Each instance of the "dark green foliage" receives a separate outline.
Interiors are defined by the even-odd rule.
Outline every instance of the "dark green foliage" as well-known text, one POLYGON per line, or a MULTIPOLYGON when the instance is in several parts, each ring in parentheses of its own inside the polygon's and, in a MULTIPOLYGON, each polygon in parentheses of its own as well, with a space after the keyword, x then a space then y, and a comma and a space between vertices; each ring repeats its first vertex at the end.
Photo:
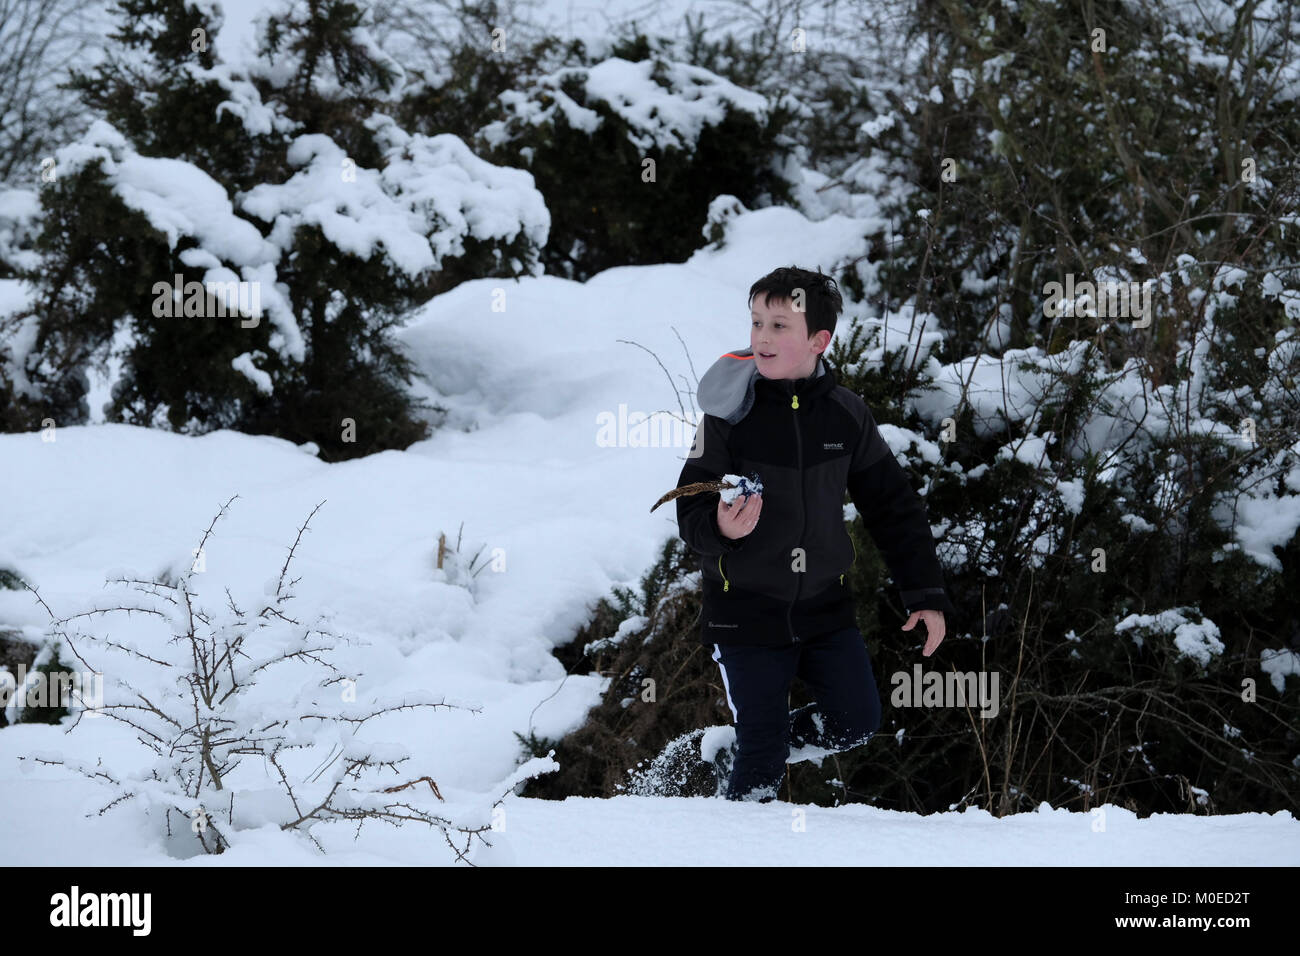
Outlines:
MULTIPOLYGON (((601 118, 593 133, 571 127, 559 108, 549 121, 537 125, 519 120, 496 104, 486 119, 504 122, 507 136, 500 142, 479 133, 477 150, 492 162, 529 169, 551 213, 551 230, 541 258, 547 272, 582 281, 605 269, 623 265, 686 260, 699 246, 710 203, 718 194, 731 194, 750 207, 788 201, 789 185, 774 171, 791 146, 783 131, 793 115, 785 105, 774 105, 765 120, 728 105, 723 121, 703 127, 696 140, 682 147, 642 148, 629 139, 630 125, 605 102, 587 98, 580 73, 590 62, 579 65, 559 85, 560 91, 601 118), (654 160, 654 182, 643 181, 646 160, 654 160)), ((638 35, 613 47, 608 56, 636 61, 653 59, 652 79, 659 85, 671 89, 666 60, 650 50, 644 36, 638 35)), ((537 85, 525 93, 541 110, 555 105, 555 93, 537 85)), ((586 57, 580 47, 566 49, 566 57, 586 57)))
POLYGON ((524 752, 526 759, 535 757, 546 756, 556 747, 558 741, 543 737, 539 737, 535 732, 531 731, 526 735, 514 732, 524 752))
POLYGON ((249 135, 233 111, 218 111, 221 104, 230 98, 230 92, 216 80, 199 78, 185 69, 190 63, 208 70, 216 66, 212 42, 221 25, 205 20, 201 12, 186 0, 118 0, 114 8, 120 26, 110 35, 104 61, 91 72, 73 71, 69 87, 79 92, 85 105, 101 114, 144 155, 185 159, 239 189, 248 189, 272 173, 276 165, 268 154, 285 144, 276 137, 250 147, 249 135), (202 42, 191 33, 196 29, 207 32, 202 42))
POLYGON ((41 674, 49 696, 44 705, 29 705, 18 709, 16 723, 36 723, 57 724, 69 714, 67 706, 73 687, 74 671, 60 661, 56 645, 49 660, 33 669, 35 673, 41 674), (57 696, 58 703, 50 706, 57 696))
POLYGON ((791 107, 782 132, 803 151, 800 159, 807 167, 834 176, 861 159, 864 151, 859 126, 875 114, 867 92, 879 83, 864 74, 865 59, 853 51, 843 52, 813 41, 813 47, 795 50, 791 41, 794 27, 805 27, 796 8, 765 11, 766 28, 745 35, 721 34, 703 13, 686 20, 680 59, 719 74, 742 88, 762 92, 770 100, 791 107), (805 108, 793 108, 796 101, 805 108))
MULTIPOLYGON (((1069 340, 1091 338, 1102 323, 1087 316, 1044 316, 1045 283, 1112 267, 1139 281, 1171 267, 1181 253, 1201 263, 1233 263, 1248 268, 1296 261, 1300 237, 1283 223, 1300 198, 1300 173, 1286 144, 1300 138, 1300 114, 1278 98, 1266 79, 1291 57, 1284 36, 1300 25, 1278 20, 1269 43, 1262 42, 1263 24, 1246 25, 1255 8, 1243 7, 1232 30, 1199 32, 1191 44, 1201 55, 1245 59, 1252 79, 1243 88, 1224 71, 1189 55, 1152 6, 1106 3, 1080 14, 1072 5, 1054 2, 1008 5, 937 0, 903 8, 915 36, 931 38, 927 77, 914 79, 915 113, 894 101, 899 122, 880 137, 880 151, 900 166, 911 189, 881 197, 907 227, 887 260, 877 256, 881 308, 915 297, 918 308, 941 315, 954 334, 949 354, 965 354, 980 343, 982 332, 999 306, 1009 306, 1011 348, 1040 342, 1052 353, 1069 340), (1243 179, 1242 160, 1249 158, 1270 185, 1256 190, 1243 179), (923 95, 935 78, 944 96, 940 104, 923 95), (1094 52, 1094 30, 1105 30, 1109 49, 1094 52), (1242 47, 1243 30, 1262 35, 1258 47, 1242 47), (959 70, 973 77, 969 94, 959 95, 959 70), (944 180, 945 159, 955 162, 956 179, 944 180), (933 212, 926 223, 915 217, 920 208, 933 212), (996 280, 982 290, 966 280, 996 280)), ((1161 381, 1171 377, 1182 323, 1158 320, 1148 332, 1116 328, 1096 338, 1112 368, 1133 352, 1143 355, 1161 381)), ((1175 289, 1164 315, 1201 318, 1200 311, 1175 289)), ((1251 317, 1263 326, 1277 323, 1282 307, 1272 299, 1251 317)))
MULTIPOLYGON (((1281 555, 1283 573, 1270 575, 1238 551, 1225 550, 1231 536, 1211 515, 1221 487, 1184 476, 1230 474, 1240 453, 1222 442, 1171 437, 1127 458, 1118 474, 1103 479, 1098 454, 1047 464, 1057 478, 1015 459, 995 457, 998 446, 1026 433, 1022 424, 980 439, 966 407, 946 456, 963 463, 986 462, 989 469, 973 480, 913 459, 913 475, 925 476, 930 523, 947 525, 939 546, 949 559, 948 584, 966 625, 950 634, 932 660, 922 660, 916 641, 878 633, 860 616, 883 696, 892 692, 889 675, 923 669, 999 672, 1002 711, 989 721, 955 709, 887 708, 877 744, 838 758, 836 775, 849 796, 892 808, 935 810, 972 803, 1002 813, 1049 804, 1082 809, 1113 802, 1144 813, 1295 809, 1297 682, 1279 696, 1259 670, 1261 649, 1300 645, 1283 587, 1297 577, 1295 538, 1281 555), (1130 614, 1155 614, 1181 607, 1186 624, 1214 621, 1224 648, 1203 666, 1175 648, 1173 626, 1121 631, 1115 626, 1130 614), (1055 482, 1080 480, 1083 498, 1077 514, 1067 508, 1055 482), (1243 681, 1257 681, 1258 701, 1242 701, 1243 681), (1146 521, 1151 529, 1139 531, 1125 516, 1146 521), (1209 793, 1204 803, 1194 798, 1193 786, 1209 793), (1126 492, 1167 487, 1168 494, 1126 492), (903 730, 903 743, 896 746, 889 735, 903 730)), ((1075 440, 1100 394, 1096 376, 1062 374, 1040 410, 1039 434, 1051 431, 1063 445, 1075 440)), ((898 378, 888 363, 850 378, 864 396, 889 394, 898 378)), ((919 416, 900 416, 898 404, 872 406, 922 435, 933 434, 919 416)), ((790 780, 822 778, 800 764, 790 780)), ((902 609, 890 606, 879 619, 901 622, 902 609)))
MULTIPOLYGON (((497 108, 497 98, 501 93, 526 87, 533 77, 556 65, 588 62, 584 43, 579 39, 564 41, 555 37, 544 37, 517 52, 513 43, 500 52, 484 49, 485 43, 481 35, 463 39, 446 52, 444 69, 450 79, 438 82, 422 79, 412 83, 395 108, 394 116, 403 128, 431 135, 448 131, 469 143, 482 127, 485 118, 497 108)), ((491 24, 484 24, 482 34, 490 35, 491 24)))

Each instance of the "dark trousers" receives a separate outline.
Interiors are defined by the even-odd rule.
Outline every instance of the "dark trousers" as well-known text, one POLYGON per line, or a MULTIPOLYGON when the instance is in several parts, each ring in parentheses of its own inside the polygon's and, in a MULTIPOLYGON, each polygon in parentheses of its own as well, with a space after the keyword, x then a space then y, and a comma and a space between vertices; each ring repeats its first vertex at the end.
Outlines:
POLYGON ((831 752, 843 751, 867 742, 881 724, 881 703, 864 639, 856 627, 777 647, 714 644, 713 659, 718 662, 736 730, 735 758, 726 792, 726 799, 767 802, 776 796, 792 748, 812 747, 831 752), (795 675, 807 684, 814 703, 789 711, 789 688, 795 675))

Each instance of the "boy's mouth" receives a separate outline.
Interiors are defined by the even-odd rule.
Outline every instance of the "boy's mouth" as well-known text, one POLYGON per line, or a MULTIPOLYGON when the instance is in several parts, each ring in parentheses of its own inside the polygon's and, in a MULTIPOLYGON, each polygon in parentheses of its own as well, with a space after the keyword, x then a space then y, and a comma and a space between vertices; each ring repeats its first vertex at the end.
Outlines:
POLYGON ((763 358, 770 358, 775 357, 775 353, 770 353, 758 352, 757 355, 763 358))

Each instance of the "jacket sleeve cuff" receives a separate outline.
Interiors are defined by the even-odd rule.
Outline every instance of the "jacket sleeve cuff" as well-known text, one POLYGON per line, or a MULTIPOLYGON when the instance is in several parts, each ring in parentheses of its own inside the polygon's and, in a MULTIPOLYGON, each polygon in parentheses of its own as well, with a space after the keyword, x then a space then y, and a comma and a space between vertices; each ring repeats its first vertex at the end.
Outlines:
POLYGON ((709 524, 720 545, 721 549, 725 554, 739 549, 743 545, 744 538, 736 539, 731 539, 722 535, 717 524, 716 510, 710 514, 709 524))
POLYGON ((929 609, 943 612, 950 628, 956 615, 956 610, 946 592, 944 588, 924 588, 915 590, 901 591, 900 595, 906 611, 909 615, 918 610, 929 609))

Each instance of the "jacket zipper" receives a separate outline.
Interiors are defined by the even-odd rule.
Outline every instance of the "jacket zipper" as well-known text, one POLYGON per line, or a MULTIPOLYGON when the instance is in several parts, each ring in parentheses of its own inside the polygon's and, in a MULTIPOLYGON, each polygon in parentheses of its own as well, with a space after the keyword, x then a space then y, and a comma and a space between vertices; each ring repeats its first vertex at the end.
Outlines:
MULTIPOLYGON (((804 490, 802 478, 802 443, 799 428, 797 411, 799 407, 797 395, 792 393, 792 401, 791 405, 794 421, 798 474, 798 496, 801 507, 801 529, 797 540, 798 546, 802 547, 801 537, 806 523, 806 515, 804 499, 804 490)), ((796 593, 787 610, 787 627, 793 642, 797 643, 799 639, 793 632, 791 616, 794 604, 797 603, 802 581, 800 576, 796 581, 796 593)))
POLYGON ((719 572, 723 579, 724 583, 724 592, 729 591, 729 582, 723 570, 722 557, 721 553, 718 557, 718 564, 719 572))

